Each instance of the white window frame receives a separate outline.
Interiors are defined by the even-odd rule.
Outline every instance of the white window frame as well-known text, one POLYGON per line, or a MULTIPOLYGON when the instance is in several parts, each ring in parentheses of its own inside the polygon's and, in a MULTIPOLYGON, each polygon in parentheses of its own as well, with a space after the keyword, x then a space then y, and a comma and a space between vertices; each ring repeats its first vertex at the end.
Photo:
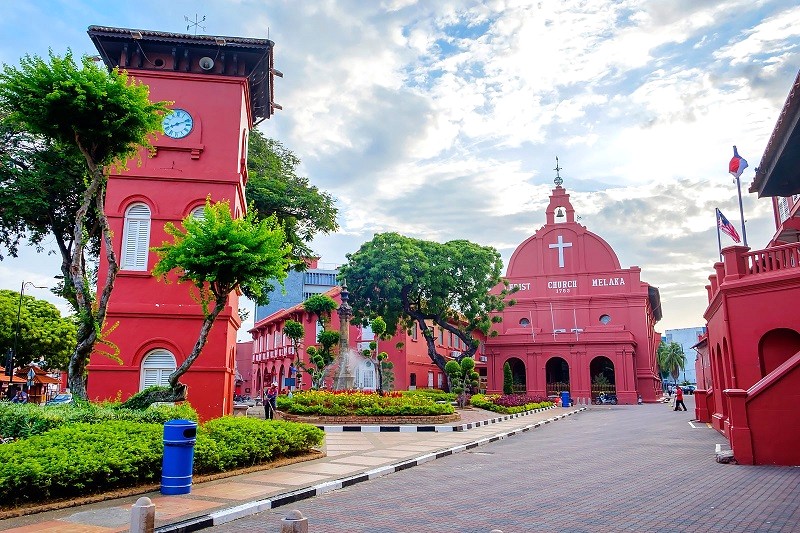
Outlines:
POLYGON ((143 203, 136 203, 126 208, 123 234, 121 270, 148 271, 149 248, 151 217, 151 211, 148 205, 143 203))

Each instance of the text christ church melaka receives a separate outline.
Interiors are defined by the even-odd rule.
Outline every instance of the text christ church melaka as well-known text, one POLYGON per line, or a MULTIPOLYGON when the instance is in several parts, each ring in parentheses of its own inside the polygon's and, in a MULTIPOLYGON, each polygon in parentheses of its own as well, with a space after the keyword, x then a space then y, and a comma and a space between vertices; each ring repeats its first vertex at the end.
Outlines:
POLYGON ((490 393, 503 391, 503 364, 509 361, 516 391, 549 396, 568 390, 572 398, 594 398, 601 392, 616 392, 620 404, 635 404, 640 394, 643 402, 655 402, 662 394, 656 354, 660 336, 653 328, 661 316, 659 290, 640 280, 639 267, 622 268, 614 251, 605 241, 575 221, 575 212, 558 177, 546 211, 546 224, 516 248, 509 262, 506 279, 518 291, 512 296, 518 303, 502 311, 502 322, 497 325, 499 335, 485 340, 490 393))

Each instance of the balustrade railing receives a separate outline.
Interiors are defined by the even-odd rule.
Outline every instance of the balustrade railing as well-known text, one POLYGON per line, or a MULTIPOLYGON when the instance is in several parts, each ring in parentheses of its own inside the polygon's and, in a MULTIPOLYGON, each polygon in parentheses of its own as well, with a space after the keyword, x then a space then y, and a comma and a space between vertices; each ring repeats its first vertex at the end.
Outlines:
POLYGON ((266 350, 254 353, 254 362, 276 359, 280 359, 294 356, 295 351, 293 346, 285 346, 266 350))
POLYGON ((800 267, 800 243, 792 243, 794 244, 783 245, 772 247, 766 249, 747 252, 743 256, 745 263, 746 272, 749 274, 758 274, 796 268, 800 267))

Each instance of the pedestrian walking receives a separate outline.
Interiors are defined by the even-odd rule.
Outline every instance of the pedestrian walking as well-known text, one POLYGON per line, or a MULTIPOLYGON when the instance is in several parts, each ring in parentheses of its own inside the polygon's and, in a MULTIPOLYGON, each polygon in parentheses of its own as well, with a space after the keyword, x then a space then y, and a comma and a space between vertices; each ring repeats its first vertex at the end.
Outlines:
POLYGON ((265 412, 266 418, 271 420, 275 418, 276 408, 276 399, 278 394, 277 383, 273 382, 271 386, 266 390, 264 400, 265 408, 265 412))
POLYGON ((674 410, 679 411, 681 406, 683 411, 687 411, 686 407, 683 400, 683 391, 681 387, 676 387, 675 392, 675 406, 674 410))

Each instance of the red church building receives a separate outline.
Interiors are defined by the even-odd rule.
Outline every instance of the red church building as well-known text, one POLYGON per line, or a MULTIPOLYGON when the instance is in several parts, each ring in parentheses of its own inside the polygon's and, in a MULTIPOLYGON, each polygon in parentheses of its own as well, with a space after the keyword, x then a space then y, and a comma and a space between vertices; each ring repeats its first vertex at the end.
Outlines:
POLYGON ((488 392, 501 392, 503 387, 503 367, 506 362, 511 366, 515 389, 533 394, 553 396, 566 390, 572 398, 595 399, 600 392, 616 393, 620 404, 636 404, 640 396, 644 402, 655 402, 662 394, 656 354, 660 336, 653 328, 661 316, 659 290, 642 281, 639 267, 622 268, 615 252, 608 243, 575 220, 575 211, 558 176, 546 212, 546 224, 517 247, 509 262, 506 279, 517 291, 512 297, 518 302, 502 311, 502 322, 496 325, 499 335, 485 340, 485 355, 488 360, 488 392))
POLYGON ((710 384, 696 394, 696 417, 711 424, 729 439, 735 459, 741 464, 767 464, 800 465, 800 365, 800 308, 795 303, 800 300, 800 100, 800 74, 798 74, 759 164, 749 192, 771 199, 775 218, 775 234, 765 248, 755 251, 745 246, 731 246, 722 250, 722 261, 715 264, 707 287, 709 304, 705 314, 708 326, 707 348, 708 357, 702 370, 710 377, 710 384))
MULTIPOLYGON (((275 106, 272 97, 273 65, 273 44, 270 40, 232 37, 194 36, 151 31, 91 26, 88 32, 107 68, 126 69, 135 80, 149 86, 151 99, 173 101, 173 113, 164 117, 163 134, 156 137, 153 154, 141 153, 141 166, 133 159, 125 170, 115 171, 109 176, 105 206, 120 267, 107 315, 107 328, 118 324, 107 339, 119 348, 121 363, 98 352, 92 355, 88 369, 88 391, 90 399, 125 398, 150 385, 165 384, 168 376, 189 356, 198 336, 203 318, 200 305, 191 298, 188 284, 163 283, 150 274, 157 258, 150 248, 169 239, 163 228, 167 222, 179 223, 185 216, 199 216, 208 196, 213 202, 227 200, 236 217, 246 210, 247 154, 248 132, 259 122, 270 117, 275 106)), ((203 420, 232 413, 236 336, 240 324, 237 294, 230 294, 228 304, 215 323, 201 356, 181 380, 188 385, 188 398, 203 420)), ((108 264, 101 260, 98 278, 104 280, 108 264)))

